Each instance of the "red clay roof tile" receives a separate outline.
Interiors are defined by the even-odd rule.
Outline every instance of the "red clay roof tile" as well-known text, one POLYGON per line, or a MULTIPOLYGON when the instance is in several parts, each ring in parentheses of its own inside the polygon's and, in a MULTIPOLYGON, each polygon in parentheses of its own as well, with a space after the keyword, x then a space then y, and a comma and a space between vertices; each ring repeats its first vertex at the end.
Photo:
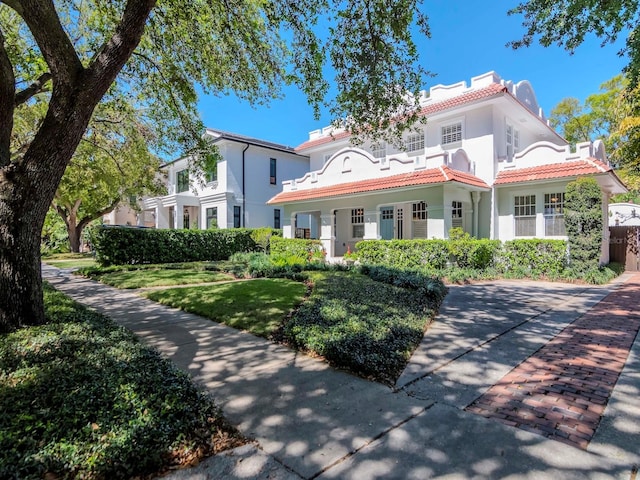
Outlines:
MULTIPOLYGON (((497 95, 508 91, 507 87, 497 83, 493 83, 488 86, 437 102, 427 105, 420 110, 420 115, 425 116, 431 115, 443 111, 497 95)), ((349 132, 344 131, 331 136, 326 136, 307 141, 295 148, 296 152, 310 148, 319 145, 342 139, 350 136, 349 132)))
POLYGON ((352 194, 379 191, 414 186, 450 182, 457 182, 486 189, 490 188, 485 182, 473 175, 452 169, 446 166, 437 168, 379 178, 363 180, 345 183, 322 187, 283 192, 275 196, 266 203, 271 204, 278 204, 306 200, 311 200, 334 197, 344 196, 352 194))
POLYGON ((549 164, 533 167, 500 171, 493 185, 500 185, 527 182, 557 178, 561 178, 604 173, 611 171, 611 167, 596 159, 590 158, 580 160, 549 164))

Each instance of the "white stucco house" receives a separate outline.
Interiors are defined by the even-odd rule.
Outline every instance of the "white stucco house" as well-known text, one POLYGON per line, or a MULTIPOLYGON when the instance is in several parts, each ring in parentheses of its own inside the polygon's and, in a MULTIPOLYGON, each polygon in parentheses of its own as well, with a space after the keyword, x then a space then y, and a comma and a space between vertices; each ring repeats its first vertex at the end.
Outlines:
MULTIPOLYGON (((310 158, 310 172, 284 182, 282 191, 271 198, 267 204, 283 208, 284 237, 295 237, 297 230, 296 220, 304 215, 311 217, 310 236, 321 239, 329 257, 340 256, 362 239, 447 238, 450 227, 460 227, 479 238, 490 238, 505 241, 517 238, 565 238, 563 211, 566 184, 582 175, 591 175, 598 181, 604 194, 603 218, 608 215, 608 200, 611 195, 627 191, 608 163, 602 142, 582 143, 573 147, 549 126, 528 81, 514 82, 502 80, 494 71, 472 78, 471 84, 436 85, 421 97, 422 114, 427 122, 405 136, 405 148, 399 149, 381 142, 351 145, 349 133, 329 127, 310 132, 309 139, 296 148, 296 152, 310 158)), ((607 230, 603 234, 602 262, 608 261, 607 230)))
POLYGON ((207 173, 202 187, 189 170, 189 157, 184 157, 168 163, 163 168, 167 177, 168 195, 143 199, 140 224, 160 228, 194 228, 205 229, 214 224, 221 228, 282 227, 282 207, 265 204, 268 200, 282 190, 282 180, 302 176, 309 171, 309 157, 286 146, 214 129, 206 129, 205 137, 216 145, 221 157, 216 168, 207 173))
POLYGON ((632 203, 611 203, 609 206, 609 226, 640 226, 640 205, 632 203))

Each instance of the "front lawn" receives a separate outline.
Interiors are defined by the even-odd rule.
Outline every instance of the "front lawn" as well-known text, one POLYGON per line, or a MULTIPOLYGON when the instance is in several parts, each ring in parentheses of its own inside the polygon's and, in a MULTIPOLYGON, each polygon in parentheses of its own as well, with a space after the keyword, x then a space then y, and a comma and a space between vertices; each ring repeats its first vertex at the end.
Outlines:
POLYGON ((191 270, 171 269, 173 270, 153 269, 139 270, 121 271, 101 274, 99 278, 101 282, 118 288, 129 289, 133 289, 146 287, 169 286, 216 282, 234 280, 233 276, 225 273, 213 271, 191 270))
POLYGON ((0 337, 0 479, 67 478, 129 478, 156 473, 172 465, 185 464, 201 457, 242 444, 244 440, 224 419, 210 397, 195 387, 186 376, 156 352, 140 344, 132 334, 106 318, 79 305, 45 284, 45 300, 48 323, 42 326, 25 328, 0 337))
POLYGON ((421 341, 425 330, 436 313, 444 294, 426 295, 423 291, 396 287, 353 272, 315 272, 311 275, 315 285, 311 295, 284 325, 284 333, 287 339, 296 346, 323 356, 332 364, 384 383, 393 384, 404 368, 412 353, 421 341))
POLYGON ((269 337, 280 325, 284 317, 302 301, 307 288, 305 284, 286 279, 266 279, 262 278, 207 286, 177 288, 146 292, 145 296, 157 302, 197 314, 238 329, 245 330, 262 337, 269 337))
POLYGON ((60 268, 78 268, 91 267, 96 265, 96 262, 92 254, 84 253, 66 253, 62 254, 58 254, 43 256, 42 261, 55 267, 60 268))

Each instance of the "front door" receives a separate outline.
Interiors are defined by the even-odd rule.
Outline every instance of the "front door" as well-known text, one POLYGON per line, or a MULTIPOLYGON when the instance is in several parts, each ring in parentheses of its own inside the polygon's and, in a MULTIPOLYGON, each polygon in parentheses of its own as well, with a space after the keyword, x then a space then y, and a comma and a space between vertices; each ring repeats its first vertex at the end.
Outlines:
POLYGON ((394 239, 394 206, 386 206, 380 208, 380 235, 382 239, 386 240, 390 240, 394 239))

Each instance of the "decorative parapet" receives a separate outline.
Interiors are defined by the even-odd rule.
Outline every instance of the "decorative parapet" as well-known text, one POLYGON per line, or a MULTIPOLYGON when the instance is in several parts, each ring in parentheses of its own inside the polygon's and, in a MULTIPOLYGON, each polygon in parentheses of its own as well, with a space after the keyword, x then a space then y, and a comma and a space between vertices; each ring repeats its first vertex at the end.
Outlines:
POLYGON ((547 141, 543 141, 532 144, 522 151, 514 154, 512 162, 504 161, 505 159, 500 157, 499 170, 504 170, 534 167, 547 164, 552 164, 589 158, 596 159, 609 166, 603 142, 600 139, 593 142, 584 142, 578 143, 573 152, 570 145, 563 146, 547 141))

